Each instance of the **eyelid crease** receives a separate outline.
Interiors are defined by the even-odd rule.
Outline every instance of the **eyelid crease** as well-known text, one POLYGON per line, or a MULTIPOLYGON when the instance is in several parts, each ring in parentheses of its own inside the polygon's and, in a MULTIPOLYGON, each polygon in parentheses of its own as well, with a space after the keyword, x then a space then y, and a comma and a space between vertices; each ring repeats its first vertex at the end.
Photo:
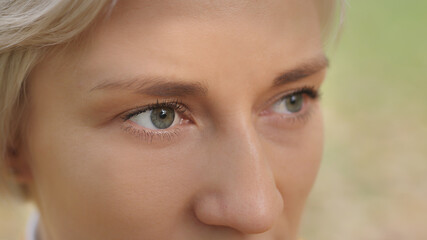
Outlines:
MULTIPOLYGON (((172 97, 195 96, 207 96, 208 92, 208 86, 205 85, 201 79, 188 79, 186 80, 178 77, 166 76, 160 76, 145 74, 138 74, 134 76, 112 78, 101 80, 87 91, 91 92, 101 90, 122 90, 130 91, 136 94, 140 94, 161 97, 172 97)), ((272 87, 276 87, 280 85, 284 85, 301 80, 324 70, 329 67, 329 60, 322 52, 321 54, 314 56, 303 61, 299 61, 297 65, 280 73, 272 79, 272 87)))
POLYGON ((329 67, 329 61, 327 57, 325 55, 321 54, 321 55, 311 59, 303 64, 292 70, 284 73, 278 76, 273 82, 273 86, 284 85, 288 83, 297 81, 305 78, 315 74, 329 67))

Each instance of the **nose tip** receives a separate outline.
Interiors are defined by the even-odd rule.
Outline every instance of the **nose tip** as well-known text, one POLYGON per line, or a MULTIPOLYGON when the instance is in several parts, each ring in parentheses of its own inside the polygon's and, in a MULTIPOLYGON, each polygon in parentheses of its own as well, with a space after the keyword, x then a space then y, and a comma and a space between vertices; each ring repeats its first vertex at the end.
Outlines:
POLYGON ((213 193, 211 194, 207 194, 196 203, 194 211, 198 220, 207 225, 228 227, 245 234, 256 234, 265 232, 272 228, 283 209, 283 202, 280 194, 278 191, 270 192, 265 192, 271 190, 265 189, 260 189, 258 186, 258 189, 253 189, 245 194, 237 192, 231 192, 222 195, 213 193))
POLYGON ((249 121, 235 119, 228 125, 233 127, 222 129, 222 135, 218 134, 219 139, 213 138, 214 144, 210 145, 208 162, 214 165, 207 166, 201 181, 204 185, 194 198, 193 211, 198 220, 206 225, 228 227, 244 234, 256 234, 266 232, 274 226, 283 211, 283 200, 280 192, 276 185, 274 172, 270 165, 270 154, 264 150, 257 133, 249 121))

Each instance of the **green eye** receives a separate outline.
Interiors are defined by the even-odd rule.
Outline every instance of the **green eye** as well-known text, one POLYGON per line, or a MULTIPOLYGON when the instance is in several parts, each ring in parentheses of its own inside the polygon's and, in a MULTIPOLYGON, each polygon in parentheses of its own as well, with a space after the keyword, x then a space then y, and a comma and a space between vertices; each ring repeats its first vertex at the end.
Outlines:
POLYGON ((295 113, 300 112, 303 106, 304 100, 303 94, 299 93, 295 93, 284 97, 278 101, 273 105, 273 110, 279 113, 295 113))
POLYGON ((293 113, 298 112, 302 109, 303 103, 303 98, 302 94, 295 94, 284 98, 286 108, 288 111, 293 113))
POLYGON ((165 107, 155 107, 150 110, 146 110, 132 116, 129 119, 139 125, 146 128, 151 129, 165 129, 170 127, 178 122, 174 109, 170 107, 165 107))
POLYGON ((170 127, 174 121, 175 117, 175 113, 173 109, 167 107, 163 107, 161 108, 157 108, 152 110, 150 116, 151 121, 154 126, 159 129, 164 129, 170 127))

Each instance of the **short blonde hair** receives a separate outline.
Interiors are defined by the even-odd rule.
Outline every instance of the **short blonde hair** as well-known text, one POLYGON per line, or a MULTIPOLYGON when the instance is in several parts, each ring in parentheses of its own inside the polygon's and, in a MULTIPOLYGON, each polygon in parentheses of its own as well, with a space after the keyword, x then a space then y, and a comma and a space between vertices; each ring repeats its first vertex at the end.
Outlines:
POLYGON ((20 128, 23 114, 22 110, 26 100, 26 79, 33 68, 44 56, 49 48, 65 43, 76 37, 92 24, 101 12, 110 11, 115 2, 111 0, 99 0, 95 1, 79 0, 5 0, 0 2, 0 134, 0 184, 2 192, 11 192, 27 199, 23 186, 18 185, 13 179, 13 175, 5 160, 7 156, 19 144, 20 128))
MULTIPOLYGON (((0 184, 2 192, 9 192, 24 199, 30 199, 23 186, 19 186, 14 179, 9 167, 4 159, 19 145, 20 137, 22 133, 23 111, 26 100, 26 80, 35 65, 54 47, 70 42, 91 26, 99 16, 107 16, 115 4, 116 0, 98 0, 94 1, 82 0, 2 0, 0 4, 0 133, 0 184)), ((327 17, 319 20, 325 29, 330 17, 334 12, 336 0, 315 0, 320 14, 327 17)))

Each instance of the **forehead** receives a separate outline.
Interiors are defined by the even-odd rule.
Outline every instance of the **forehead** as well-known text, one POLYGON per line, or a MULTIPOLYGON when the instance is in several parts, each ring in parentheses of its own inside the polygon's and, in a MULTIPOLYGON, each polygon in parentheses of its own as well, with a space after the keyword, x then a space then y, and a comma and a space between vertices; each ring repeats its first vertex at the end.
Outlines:
POLYGON ((304 0, 226 1, 174 0, 152 1, 124 0, 117 3, 109 18, 99 22, 93 30, 85 37, 84 46, 78 45, 78 61, 74 68, 72 80, 82 88, 89 89, 99 83, 100 79, 131 77, 140 74, 168 76, 178 76, 183 79, 217 79, 225 76, 229 79, 259 75, 258 68, 275 73, 283 71, 285 66, 291 67, 299 62, 318 56, 321 49, 321 38, 315 1, 304 0))

